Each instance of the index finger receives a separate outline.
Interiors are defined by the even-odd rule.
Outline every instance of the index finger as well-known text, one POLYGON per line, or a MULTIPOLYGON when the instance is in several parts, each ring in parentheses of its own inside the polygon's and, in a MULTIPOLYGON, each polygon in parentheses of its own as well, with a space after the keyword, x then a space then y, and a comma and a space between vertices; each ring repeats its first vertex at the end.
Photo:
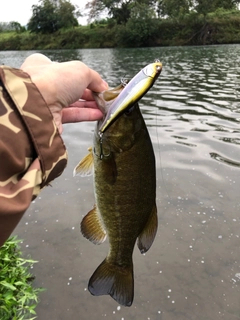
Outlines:
POLYGON ((89 101, 95 101, 93 94, 93 92, 89 89, 85 89, 82 95, 81 99, 89 101))

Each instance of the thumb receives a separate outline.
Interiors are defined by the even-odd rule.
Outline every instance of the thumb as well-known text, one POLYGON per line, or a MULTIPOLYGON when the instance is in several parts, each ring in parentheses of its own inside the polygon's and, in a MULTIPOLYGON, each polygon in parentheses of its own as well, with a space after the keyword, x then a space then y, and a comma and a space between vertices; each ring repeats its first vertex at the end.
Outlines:
POLYGON ((108 85, 106 81, 103 80, 97 72, 90 68, 89 69, 89 73, 90 73, 88 78, 89 84, 88 82, 87 88, 91 90, 92 91, 97 92, 101 92, 108 89, 108 85))

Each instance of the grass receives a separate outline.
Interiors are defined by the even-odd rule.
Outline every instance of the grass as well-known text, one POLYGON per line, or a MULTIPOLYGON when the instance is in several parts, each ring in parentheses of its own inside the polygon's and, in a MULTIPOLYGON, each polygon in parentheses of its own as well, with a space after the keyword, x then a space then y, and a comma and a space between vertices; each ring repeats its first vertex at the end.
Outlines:
POLYGON ((20 249, 19 242, 22 242, 16 237, 11 237, 0 249, 0 320, 32 320, 36 318, 36 313, 35 309, 39 301, 39 293, 46 289, 40 288, 33 288, 32 283, 34 277, 29 270, 38 261, 35 261, 30 258, 26 259, 22 257, 22 253, 20 249))

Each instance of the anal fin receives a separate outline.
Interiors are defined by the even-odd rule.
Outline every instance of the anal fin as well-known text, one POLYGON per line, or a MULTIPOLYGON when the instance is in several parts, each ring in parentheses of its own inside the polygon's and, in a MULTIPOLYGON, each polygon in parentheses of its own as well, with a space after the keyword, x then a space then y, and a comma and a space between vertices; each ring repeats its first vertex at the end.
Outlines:
POLYGON ((145 226, 138 238, 137 243, 139 249, 142 254, 148 251, 152 244, 155 238, 157 231, 158 225, 157 208, 155 202, 151 212, 151 213, 145 226))

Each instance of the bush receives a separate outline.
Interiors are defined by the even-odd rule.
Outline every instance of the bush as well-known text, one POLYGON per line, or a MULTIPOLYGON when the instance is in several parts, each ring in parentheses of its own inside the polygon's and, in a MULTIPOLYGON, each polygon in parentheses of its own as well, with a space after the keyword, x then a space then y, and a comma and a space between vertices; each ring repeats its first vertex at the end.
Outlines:
POLYGON ((45 290, 41 288, 33 288, 31 284, 34 279, 33 275, 28 270, 37 262, 30 259, 23 259, 18 243, 22 241, 17 239, 16 237, 11 237, 0 249, 0 320, 32 320, 36 318, 36 314, 35 309, 38 302, 39 301, 38 296, 40 292, 45 290))

